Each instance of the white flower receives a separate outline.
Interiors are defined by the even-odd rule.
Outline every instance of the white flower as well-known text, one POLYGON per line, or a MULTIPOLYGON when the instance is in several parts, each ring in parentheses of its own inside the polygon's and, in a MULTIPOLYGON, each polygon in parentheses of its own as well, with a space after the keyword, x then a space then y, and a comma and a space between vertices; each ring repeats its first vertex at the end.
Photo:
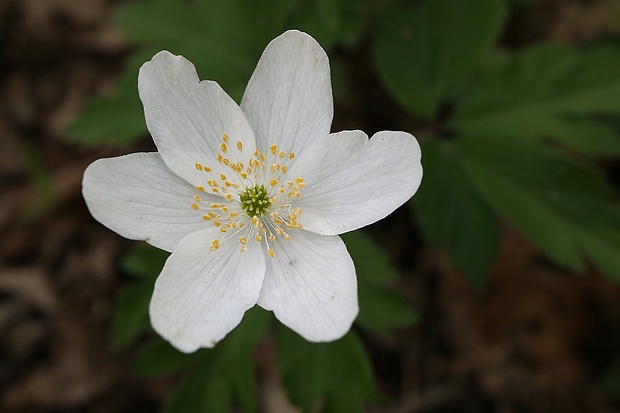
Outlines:
POLYGON ((358 312, 357 284, 353 262, 338 234, 358 229, 385 217, 411 197, 418 188, 422 175, 420 148, 413 135, 403 132, 382 131, 369 138, 359 130, 330 133, 333 109, 328 57, 318 43, 307 34, 290 30, 268 44, 250 80, 239 107, 214 81, 200 81, 193 65, 186 59, 163 50, 142 66, 139 75, 139 92, 144 108, 147 126, 158 148, 158 153, 138 153, 96 161, 85 170, 82 192, 92 216, 124 237, 144 241, 172 253, 156 282, 150 306, 150 315, 153 328, 182 352, 215 345, 240 322, 245 311, 257 304, 270 311, 283 323, 310 341, 331 341, 346 334, 358 312))

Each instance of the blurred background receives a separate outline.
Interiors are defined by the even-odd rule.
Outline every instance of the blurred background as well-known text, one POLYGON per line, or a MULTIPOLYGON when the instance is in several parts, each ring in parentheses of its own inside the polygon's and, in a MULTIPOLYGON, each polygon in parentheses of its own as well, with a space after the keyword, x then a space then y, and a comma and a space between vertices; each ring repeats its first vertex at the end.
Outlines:
POLYGON ((620 412, 620 209, 620 0, 230 0, 0 0, 0 413, 210 412, 528 412, 620 412), (147 133, 137 92, 137 68, 163 48, 193 60, 202 78, 216 80, 237 102, 266 43, 290 27, 306 31, 318 40, 330 56, 335 103, 334 131, 360 128, 370 135, 384 129, 410 131, 421 141, 425 174, 421 188, 412 200, 383 221, 344 237, 358 270, 361 313, 350 334, 333 344, 308 344, 260 309, 249 310, 242 324, 215 349, 180 355, 150 330, 147 311, 152 285, 168 254, 141 243, 126 240, 92 220, 81 197, 82 172, 94 159, 156 149, 147 133))

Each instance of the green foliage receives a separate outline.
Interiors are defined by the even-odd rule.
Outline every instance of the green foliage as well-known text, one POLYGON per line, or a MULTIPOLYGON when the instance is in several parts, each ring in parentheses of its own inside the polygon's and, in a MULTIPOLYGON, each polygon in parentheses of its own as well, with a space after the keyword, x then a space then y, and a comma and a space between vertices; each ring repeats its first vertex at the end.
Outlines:
POLYGON ((316 40, 326 49, 330 49, 337 44, 341 43, 350 46, 356 45, 359 41, 369 4, 364 0, 311 0, 297 2, 289 1, 289 4, 294 4, 291 15, 290 26, 313 34, 316 40))
POLYGON ((161 270, 168 255, 167 253, 149 246, 142 246, 135 249, 121 261, 121 269, 127 273, 138 278, 135 282, 130 283, 118 292, 114 299, 111 322, 111 341, 114 348, 121 349, 131 344, 142 334, 150 330, 148 308, 153 289, 155 279, 161 270))
POLYGON ((302 408, 304 412, 363 412, 364 402, 374 397, 372 374, 369 361, 360 341, 352 331, 339 340, 331 343, 309 343, 287 328, 279 325, 275 329, 278 364, 281 370, 283 383, 292 402, 302 408))
POLYGON ((425 177, 419 190, 413 200, 416 215, 419 220, 423 234, 432 247, 445 250, 456 268, 460 269, 471 285, 478 290, 482 290, 486 283, 488 266, 495 255, 499 236, 494 212, 481 196, 465 173, 462 157, 453 144, 435 139, 424 142, 422 146, 425 177))
POLYGON ((50 172, 45 166, 40 152, 30 145, 23 144, 23 161, 29 181, 33 188, 36 192, 38 199, 36 203, 27 203, 24 208, 19 210, 17 217, 20 221, 30 223, 40 218, 56 206, 58 202, 58 194, 50 172))
POLYGON ((620 47, 612 41, 579 48, 540 43, 512 53, 494 48, 506 17, 506 3, 491 0, 485 7, 470 7, 472 2, 451 0, 407 2, 391 0, 381 10, 373 53, 374 63, 384 84, 394 98, 418 118, 433 120, 432 134, 423 145, 424 181, 413 202, 425 237, 433 247, 444 249, 455 267, 463 272, 473 286, 479 289, 484 285, 487 269, 495 253, 498 237, 494 214, 507 219, 554 261, 574 271, 584 270, 586 258, 593 262, 610 278, 619 279, 620 262, 615 252, 620 246, 617 234, 619 210, 610 203, 613 192, 606 184, 602 174, 586 160, 620 155, 620 47), (438 107, 452 109, 438 117, 438 107), (579 163, 570 154, 582 156, 579 163))
MULTIPOLYGON (((239 406, 243 412, 257 412, 257 401, 255 385, 255 375, 252 360, 252 355, 254 347, 263 334, 268 325, 270 318, 268 313, 257 307, 248 311, 245 315, 242 323, 214 348, 200 351, 191 355, 177 356, 169 355, 168 359, 180 364, 180 359, 185 358, 185 364, 190 365, 179 384, 163 409, 163 413, 210 412, 226 412, 233 411, 232 406, 239 406)), ((170 351, 158 346, 159 353, 148 356, 154 362, 158 356, 170 351)), ((143 359, 147 356, 142 354, 143 359)), ((149 362, 148 367, 152 367, 149 362)))
POLYGON ((160 50, 168 50, 175 54, 183 55, 195 64, 201 78, 215 79, 234 98, 239 100, 249 77, 265 45, 283 30, 284 19, 291 5, 285 1, 255 2, 247 0, 226 1, 204 0, 185 2, 174 0, 152 0, 139 2, 130 2, 118 7, 116 13, 116 21, 131 42, 138 48, 138 52, 130 59, 112 96, 95 97, 87 106, 84 112, 68 129, 69 138, 85 144, 95 144, 103 141, 118 144, 130 143, 146 133, 146 127, 137 89, 138 68, 160 50))
POLYGON ((132 368, 137 374, 147 377, 160 377, 183 371, 183 377, 164 406, 163 413, 189 412, 232 411, 232 406, 239 406, 243 412, 257 412, 257 400, 255 388, 255 376, 252 357, 254 347, 263 334, 269 323, 270 315, 259 308, 253 308, 246 313, 240 325, 213 349, 206 349, 190 354, 181 353, 161 339, 155 339, 142 346, 132 363, 132 368))
POLYGON ((512 55, 498 52, 482 64, 478 72, 460 86, 457 96, 458 106, 448 126, 468 134, 489 133, 503 134, 507 131, 515 132, 515 137, 526 139, 551 138, 586 156, 611 156, 620 154, 620 138, 618 128, 603 119, 589 115, 620 114, 620 48, 615 45, 596 45, 582 50, 567 48, 549 44, 538 44, 512 55))
POLYGON ((378 17, 379 21, 373 51, 374 63, 385 86, 395 99, 413 113, 425 119, 433 119, 439 106, 457 84, 469 74, 481 57, 489 53, 499 35, 506 17, 507 6, 503 0, 443 0, 421 1, 390 0, 384 2, 378 17))
POLYGON ((615 399, 616 400, 620 399, 620 356, 616 356, 607 368, 603 373, 597 380, 597 386, 600 390, 604 396, 615 399))
POLYGON ((88 145, 104 142, 119 145, 131 143, 146 134, 146 125, 137 90, 137 78, 139 67, 160 50, 168 50, 172 53, 182 55, 194 63, 201 79, 215 79, 234 100, 240 101, 247 82, 263 50, 269 41, 289 28, 309 29, 328 48, 339 43, 352 44, 357 42, 363 27, 365 6, 365 0, 351 0, 335 2, 323 0, 304 2, 285 0, 254 1, 250 0, 196 0, 192 1, 170 0, 149 0, 129 2, 117 6, 114 20, 137 50, 126 63, 125 69, 113 91, 104 96, 96 96, 87 104, 83 113, 68 127, 67 134, 69 139, 88 145))
POLYGON ((581 253, 585 253, 611 277, 616 279, 620 274, 620 256, 611 252, 620 250, 620 238, 609 228, 620 228, 620 212, 608 204, 609 198, 613 191, 606 183, 603 175, 596 169, 582 165, 559 153, 534 142, 529 142, 507 135, 494 135, 490 136, 465 137, 454 145, 462 155, 464 169, 481 194, 494 208, 534 242, 553 260, 575 271, 581 271, 585 268, 581 253), (497 139, 501 139, 502 145, 496 145, 497 139))
POLYGON ((155 338, 141 346, 131 363, 132 370, 137 374, 144 377, 161 377, 170 375, 178 372, 184 368, 198 363, 203 357, 202 352, 197 352, 190 354, 183 353, 177 350, 167 342, 160 338, 155 338))
POLYGON ((146 278, 154 280, 161 270, 169 255, 169 253, 150 246, 142 244, 135 248, 127 255, 123 258, 120 264, 123 271, 135 277, 143 279, 146 278))
POLYGON ((121 76, 113 91, 105 95, 93 97, 87 104, 82 114, 70 124, 66 132, 68 139, 86 145, 94 145, 104 142, 117 145, 127 144, 144 134, 146 127, 141 104, 138 97, 137 86, 137 75, 139 67, 145 60, 143 55, 135 55, 127 63, 125 72, 121 76))
POLYGON ((400 328, 409 326, 416 322, 417 316, 407 299, 390 285, 397 280, 398 275, 389 263, 387 255, 379 248, 361 231, 356 231, 342 236, 352 257, 356 267, 358 282, 358 290, 360 306, 360 312, 356 323, 366 329, 379 333, 384 333, 394 328, 400 328))

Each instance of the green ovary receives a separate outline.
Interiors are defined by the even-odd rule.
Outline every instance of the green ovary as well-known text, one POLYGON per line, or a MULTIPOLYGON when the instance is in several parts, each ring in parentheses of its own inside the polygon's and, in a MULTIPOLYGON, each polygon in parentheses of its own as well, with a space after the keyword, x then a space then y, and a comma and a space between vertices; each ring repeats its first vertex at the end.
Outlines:
POLYGON ((256 185, 253 187, 246 188, 240 195, 240 200, 242 208, 250 217, 259 216, 263 215, 267 210, 271 204, 267 191, 263 185, 256 185))

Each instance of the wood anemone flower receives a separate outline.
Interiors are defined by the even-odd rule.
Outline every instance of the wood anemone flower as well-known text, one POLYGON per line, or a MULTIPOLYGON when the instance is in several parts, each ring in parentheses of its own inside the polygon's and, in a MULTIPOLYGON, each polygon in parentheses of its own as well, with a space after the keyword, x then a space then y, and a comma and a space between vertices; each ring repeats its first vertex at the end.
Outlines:
POLYGON ((328 55, 311 36, 295 30, 280 35, 266 47, 239 106, 214 81, 200 81, 192 62, 163 50, 141 67, 138 84, 148 129, 159 151, 155 153, 137 153, 93 162, 84 173, 83 195, 93 218, 125 237, 144 241, 172 253, 156 282, 150 306, 150 317, 154 329, 181 351, 192 352, 201 347, 212 347, 242 321, 243 313, 256 304, 272 312, 283 323, 309 341, 332 341, 345 335, 358 313, 357 283, 354 264, 339 234, 357 229, 385 217, 415 194, 422 177, 420 146, 414 137, 406 132, 382 131, 370 138, 359 130, 330 133, 333 107, 328 55))

